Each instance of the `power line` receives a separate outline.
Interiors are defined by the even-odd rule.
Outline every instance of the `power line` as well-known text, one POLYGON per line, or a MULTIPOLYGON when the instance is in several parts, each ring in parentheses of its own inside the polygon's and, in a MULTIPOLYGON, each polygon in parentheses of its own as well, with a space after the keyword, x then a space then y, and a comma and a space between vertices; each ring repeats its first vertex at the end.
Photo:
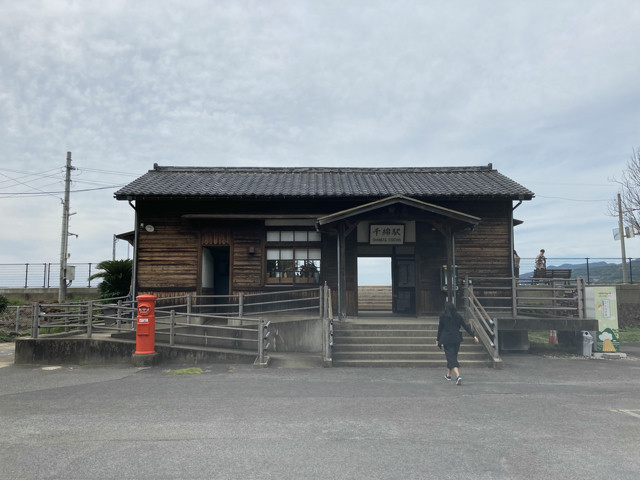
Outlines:
MULTIPOLYGON (((7 184, 11 182, 17 182, 22 179, 25 179, 34 177, 34 175, 25 175, 20 177, 14 178, 9 177, 5 175, 4 176, 10 179, 6 180, 0 181, 0 185, 7 184)), ((52 178, 59 178, 60 173, 56 172, 55 174, 38 176, 38 177, 33 179, 32 181, 41 180, 52 178)))
POLYGON ((611 200, 609 199, 597 199, 589 200, 579 199, 575 199, 563 197, 547 196, 539 195, 535 195, 536 198, 555 199, 570 201, 581 202, 607 202, 611 200))
MULTIPOLYGON (((29 188, 36 190, 42 193, 40 194, 43 195, 49 195, 59 199, 61 201, 63 201, 63 199, 55 196, 53 192, 46 192, 36 187, 34 187, 18 180, 14 179, 13 179, 5 174, 0 172, 0 176, 1 175, 29 188)), ((57 192, 60 193, 62 192, 57 192)))
MULTIPOLYGON (((33 197, 48 195, 56 196, 53 194, 64 194, 64 191, 60 191, 46 192, 42 191, 41 193, 27 192, 0 192, 1 198, 9 198, 13 196, 25 198, 30 196, 33 197)), ((71 193, 78 193, 115 188, 119 188, 124 185, 111 185, 109 186, 100 187, 89 189, 83 189, 71 190, 71 193)))
POLYGON ((86 168, 80 168, 79 171, 82 172, 84 171, 105 174, 118 175, 122 176, 137 177, 139 176, 139 174, 133 173, 128 173, 120 171, 115 171, 98 169, 86 168))

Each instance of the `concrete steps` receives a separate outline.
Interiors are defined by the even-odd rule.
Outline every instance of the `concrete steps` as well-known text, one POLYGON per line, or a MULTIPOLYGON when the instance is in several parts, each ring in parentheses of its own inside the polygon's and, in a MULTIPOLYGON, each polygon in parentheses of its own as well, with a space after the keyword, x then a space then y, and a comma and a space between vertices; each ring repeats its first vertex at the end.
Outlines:
MULTIPOLYGON (((360 322, 356 323, 342 322, 334 323, 334 339, 332 357, 334 366, 373 367, 427 367, 442 368, 446 366, 444 352, 435 346, 437 323, 431 322, 400 323, 360 322)), ((461 368, 493 366, 492 359, 480 344, 475 344, 465 333, 465 340, 461 346, 459 357, 461 368)))
POLYGON ((358 289, 358 311, 392 311, 392 286, 360 286, 358 289))

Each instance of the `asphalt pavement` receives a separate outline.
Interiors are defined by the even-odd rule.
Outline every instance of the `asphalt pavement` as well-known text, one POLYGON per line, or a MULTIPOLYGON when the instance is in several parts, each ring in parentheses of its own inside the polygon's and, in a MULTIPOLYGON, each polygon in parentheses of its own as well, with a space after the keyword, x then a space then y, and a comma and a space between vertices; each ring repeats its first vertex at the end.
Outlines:
POLYGON ((65 366, 13 365, 0 347, 0 479, 430 479, 640 479, 640 356, 630 352, 625 359, 595 359, 514 354, 504 355, 504 370, 465 369, 461 387, 443 379, 444 369, 411 369, 321 368, 315 359, 298 355, 278 357, 269 369, 255 369, 248 365, 199 365, 203 372, 178 376, 177 366, 140 369, 126 366, 65 366))

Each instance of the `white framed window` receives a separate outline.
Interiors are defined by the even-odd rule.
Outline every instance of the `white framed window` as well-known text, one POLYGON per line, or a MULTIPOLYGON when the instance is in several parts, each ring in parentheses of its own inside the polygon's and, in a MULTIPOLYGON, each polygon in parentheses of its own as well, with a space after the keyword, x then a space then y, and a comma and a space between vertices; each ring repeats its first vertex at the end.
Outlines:
POLYGON ((266 242, 267 284, 319 284, 321 269, 321 237, 319 232, 312 230, 267 230, 266 242))

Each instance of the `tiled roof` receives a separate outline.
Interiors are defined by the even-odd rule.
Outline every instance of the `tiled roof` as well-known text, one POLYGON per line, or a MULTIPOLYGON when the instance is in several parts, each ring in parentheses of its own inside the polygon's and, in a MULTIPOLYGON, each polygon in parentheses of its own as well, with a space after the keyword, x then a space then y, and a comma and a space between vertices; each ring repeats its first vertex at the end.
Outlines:
POLYGON ((115 193, 116 199, 141 198, 318 198, 348 197, 353 198, 382 198, 394 195, 402 195, 418 198, 474 198, 531 199, 534 193, 501 174, 490 165, 481 167, 370 168, 331 168, 187 167, 158 166, 115 193))

